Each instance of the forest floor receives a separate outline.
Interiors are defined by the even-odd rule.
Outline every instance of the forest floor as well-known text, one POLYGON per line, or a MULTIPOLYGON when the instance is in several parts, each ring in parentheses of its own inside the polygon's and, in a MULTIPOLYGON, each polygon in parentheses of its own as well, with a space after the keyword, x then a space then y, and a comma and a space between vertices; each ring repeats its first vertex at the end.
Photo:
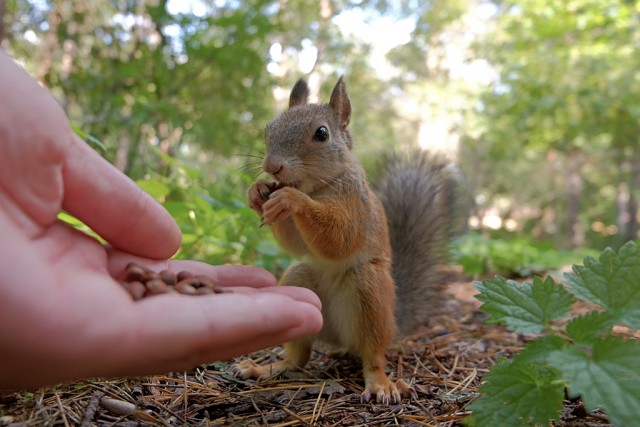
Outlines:
MULTIPOLYGON (((0 426, 175 426, 179 425, 210 426, 383 426, 398 425, 421 426, 459 426, 470 413, 466 406, 476 397, 484 374, 501 357, 510 357, 523 347, 529 338, 506 331, 502 326, 484 324, 486 317, 479 309, 480 304, 473 296, 475 292, 471 279, 454 273, 447 289, 447 297, 441 313, 431 318, 430 322, 388 350, 389 370, 395 378, 402 378, 411 384, 416 393, 416 399, 404 399, 400 404, 361 403, 360 394, 364 388, 359 364, 352 360, 336 360, 322 349, 316 350, 305 370, 262 381, 240 381, 229 372, 233 361, 216 363, 187 371, 149 377, 108 380, 96 379, 28 392, 0 395, 0 426)), ((606 416, 599 412, 588 414, 579 400, 565 402, 560 426, 609 426, 606 416)), ((278 359, 281 347, 255 353, 249 356, 260 363, 278 359)))

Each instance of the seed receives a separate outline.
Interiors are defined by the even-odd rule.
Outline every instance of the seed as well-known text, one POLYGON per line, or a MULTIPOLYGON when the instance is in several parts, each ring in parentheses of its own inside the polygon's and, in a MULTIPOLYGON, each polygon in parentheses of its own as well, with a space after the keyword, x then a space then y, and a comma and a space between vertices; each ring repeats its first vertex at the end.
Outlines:
POLYGON ((198 282, 200 286, 210 287, 211 288, 215 285, 213 280, 211 277, 204 275, 200 274, 193 277, 198 282))
POLYGON ((133 281, 129 282, 122 282, 123 287, 127 290, 134 300, 139 300, 143 298, 145 294, 146 290, 145 285, 138 281, 133 281))
POLYGON ((177 278, 176 274, 169 270, 164 270, 160 272, 160 276, 161 280, 165 282, 168 285, 173 286, 178 281, 177 278))
POLYGON ((163 270, 158 273, 137 263, 131 262, 126 267, 124 272, 125 278, 121 283, 134 300, 138 300, 149 296, 167 293, 174 293, 176 292, 187 295, 206 295, 233 292, 217 285, 210 276, 200 274, 196 275, 189 271, 183 270, 176 274, 167 269, 163 270))
POLYGON ((127 265, 125 269, 125 281, 129 282, 136 281, 140 281, 145 273, 145 269, 141 266, 137 264, 132 262, 127 265))
POLYGON ((187 278, 192 277, 193 277, 193 274, 191 272, 187 271, 180 271, 177 275, 177 281, 179 282, 187 278))
POLYGON ((194 288, 199 286, 196 286, 199 284, 196 278, 192 276, 191 277, 187 277, 180 280, 176 283, 176 285, 179 283, 185 283, 190 285, 194 287, 194 288))
POLYGON ((159 279, 160 279, 160 275, 157 273, 151 270, 146 270, 143 276, 142 275, 141 281, 145 283, 152 280, 159 279))
POLYGON ((159 279, 152 279, 145 284, 147 290, 147 294, 152 295, 162 294, 168 292, 168 285, 163 281, 159 279))
POLYGON ((187 278, 175 284, 174 287, 175 290, 182 294, 193 295, 197 294, 196 293, 196 289, 193 285, 193 279, 191 278, 187 278))

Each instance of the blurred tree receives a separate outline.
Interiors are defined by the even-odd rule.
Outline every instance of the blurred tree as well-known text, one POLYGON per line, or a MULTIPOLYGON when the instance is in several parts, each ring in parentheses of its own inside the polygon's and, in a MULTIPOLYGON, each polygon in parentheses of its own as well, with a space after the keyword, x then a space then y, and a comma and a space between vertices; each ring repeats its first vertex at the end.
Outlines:
POLYGON ((5 29, 6 25, 5 21, 6 17, 6 1, 4 0, 0 0, 0 46, 3 46, 3 42, 5 38, 5 34, 6 30, 5 29))
POLYGON ((637 100, 640 95, 638 41, 638 5, 634 2, 623 1, 575 0, 568 3, 562 0, 537 1, 531 0, 510 0, 496 3, 495 30, 489 33, 478 48, 478 55, 488 60, 498 71, 499 77, 483 96, 477 110, 484 121, 484 130, 475 147, 497 161, 504 160, 501 167, 493 167, 485 182, 489 193, 514 195, 513 201, 523 207, 539 205, 538 218, 542 217, 545 205, 566 218, 562 226, 564 244, 572 246, 580 245, 594 223, 615 224, 615 216, 594 195, 603 195, 600 189, 613 185, 618 189, 605 200, 612 206, 617 201, 623 215, 618 215, 621 241, 637 237, 638 150, 640 117, 637 100), (527 155, 543 158, 534 153, 547 153, 546 158, 549 162, 546 168, 539 164, 524 170, 527 175, 515 175, 518 163, 528 160, 527 155), (525 183, 536 181, 537 190, 546 189, 549 195, 545 198, 533 197, 535 189, 525 183), (598 213, 593 209, 597 203, 598 213))
POLYGON ((175 156, 180 149, 190 150, 195 146, 226 153, 239 147, 233 143, 253 146, 261 138, 261 123, 268 117, 271 104, 268 95, 270 80, 264 69, 269 46, 265 36, 274 29, 266 12, 270 2, 259 0, 244 2, 242 8, 229 6, 210 6, 204 13, 183 12, 169 13, 166 2, 119 2, 99 1, 87 3, 49 2, 34 3, 21 0, 13 11, 14 33, 11 49, 16 56, 31 59, 30 64, 40 64, 32 72, 56 93, 73 122, 102 139, 110 149, 109 156, 119 168, 136 177, 143 173, 148 164, 136 165, 136 161, 149 161, 149 156, 142 156, 148 141, 175 156))
POLYGON ((532 0, 431 0, 426 2, 383 0, 291 0, 205 1, 147 0, 71 3, 58 0, 10 0, 5 3, 4 38, 0 41, 31 73, 50 87, 75 124, 106 143, 108 159, 136 179, 153 172, 170 177, 173 157, 197 164, 205 181, 246 182, 228 179, 229 170, 248 162, 247 170, 258 173, 264 123, 285 106, 289 91, 298 77, 307 77, 317 97, 325 102, 338 76, 345 73, 353 105, 353 125, 357 154, 371 171, 381 151, 416 146, 454 151, 462 134, 460 157, 478 216, 502 215, 502 226, 529 231, 540 237, 553 236, 566 245, 609 242, 617 230, 620 241, 637 236, 640 176, 638 84, 638 2, 585 0, 539 2, 532 0), (397 22, 408 37, 387 53, 388 65, 375 59, 381 48, 373 44, 388 27, 378 27, 384 20, 397 22), (471 50, 473 40, 484 31, 487 36, 471 50), (494 83, 483 87, 493 74, 494 83), (478 97, 478 87, 487 88, 478 97))
POLYGON ((295 80, 306 75, 320 100, 325 101, 339 74, 346 74, 354 106, 353 132, 362 138, 361 153, 371 146, 388 147, 396 138, 396 130, 401 128, 389 85, 380 80, 368 61, 369 44, 345 35, 332 19, 342 12, 355 9, 381 7, 383 2, 355 5, 345 0, 300 1, 270 0, 203 2, 152 1, 71 3, 54 0, 40 1, 16 0, 8 12, 8 22, 12 22, 9 50, 38 78, 53 90, 74 123, 102 140, 108 148, 107 157, 128 174, 138 178, 150 167, 157 170, 167 164, 149 155, 151 143, 170 155, 191 158, 202 165, 220 157, 215 154, 255 153, 260 144, 263 126, 274 113, 274 107, 281 109, 295 80))
POLYGON ((256 217, 244 204, 244 189, 259 170, 263 128, 299 77, 308 77, 323 102, 340 74, 346 74, 354 112, 352 124, 359 152, 374 160, 377 156, 366 148, 387 149, 397 141, 396 132, 406 128, 395 110, 393 87, 379 77, 369 61, 370 43, 347 34, 334 22, 338 14, 375 6, 335 0, 293 2, 285 0, 214 1, 136 0, 128 2, 99 0, 87 3, 73 3, 56 0, 14 0, 7 9, 8 35, 4 45, 27 70, 50 88, 76 126, 100 139, 107 148, 106 157, 161 200, 179 222, 187 245, 181 256, 193 256, 213 262, 259 262, 256 253, 271 257, 279 269, 286 258, 275 252, 267 234, 256 232, 256 217), (252 178, 236 172, 245 164, 252 178), (196 164, 197 168, 183 167, 181 160, 196 164), (253 237, 242 237, 250 229, 253 237), (239 250, 240 240, 247 250, 239 250))

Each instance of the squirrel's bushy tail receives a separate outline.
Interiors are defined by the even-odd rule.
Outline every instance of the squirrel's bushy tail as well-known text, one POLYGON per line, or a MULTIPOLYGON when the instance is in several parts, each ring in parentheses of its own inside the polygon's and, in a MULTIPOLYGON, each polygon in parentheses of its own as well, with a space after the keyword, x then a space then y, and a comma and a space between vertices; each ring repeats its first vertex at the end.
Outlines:
POLYGON ((456 183, 453 164, 444 157, 417 150, 407 154, 395 153, 384 158, 380 176, 376 181, 376 191, 384 206, 388 221, 393 255, 393 275, 397 289, 397 300, 396 317, 400 333, 405 334, 411 331, 418 323, 426 321, 430 313, 441 306, 443 289, 445 280, 442 267, 448 255, 448 245, 454 226, 454 212, 456 183))

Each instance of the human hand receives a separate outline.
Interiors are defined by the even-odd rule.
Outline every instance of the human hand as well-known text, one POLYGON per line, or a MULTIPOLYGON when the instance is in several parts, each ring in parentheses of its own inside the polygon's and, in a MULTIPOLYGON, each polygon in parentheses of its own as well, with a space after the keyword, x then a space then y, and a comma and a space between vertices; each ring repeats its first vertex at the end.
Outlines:
POLYGON ((257 268, 237 266, 213 266, 187 261, 165 261, 179 248, 181 237, 177 225, 163 208, 131 181, 94 152, 71 131, 65 115, 51 97, 4 53, 0 51, 0 273, 0 390, 22 389, 93 376, 135 376, 189 368, 201 363, 224 359, 317 332, 322 324, 319 299, 308 290, 294 287, 276 287, 273 276, 257 268), (130 260, 154 269, 186 270, 209 275, 222 285, 236 287, 237 292, 198 297, 170 294, 134 301, 115 281, 130 260), (105 247, 91 237, 57 220, 57 214, 63 209, 82 220, 110 244, 105 247))

